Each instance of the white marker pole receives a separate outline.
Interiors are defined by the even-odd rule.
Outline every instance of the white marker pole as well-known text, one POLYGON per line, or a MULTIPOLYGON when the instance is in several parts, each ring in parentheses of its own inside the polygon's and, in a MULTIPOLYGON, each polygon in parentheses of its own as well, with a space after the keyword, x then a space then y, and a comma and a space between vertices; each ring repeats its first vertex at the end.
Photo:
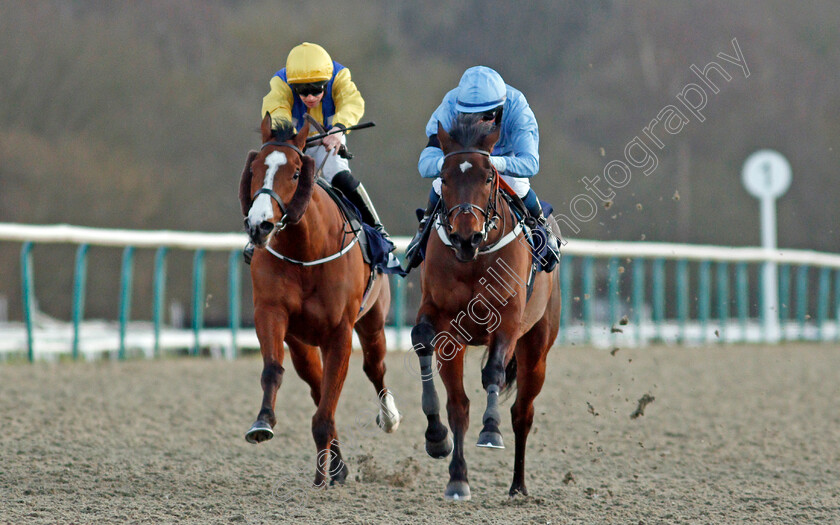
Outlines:
MULTIPOLYGON (((760 200, 762 247, 770 253, 777 248, 776 199, 788 190, 791 180, 791 168, 784 156, 772 150, 761 150, 749 156, 743 165, 742 180, 748 192, 760 200)), ((765 334, 765 342, 774 343, 779 341, 781 334, 779 318, 777 266, 775 262, 764 262, 762 272, 763 280, 763 311, 765 334)))

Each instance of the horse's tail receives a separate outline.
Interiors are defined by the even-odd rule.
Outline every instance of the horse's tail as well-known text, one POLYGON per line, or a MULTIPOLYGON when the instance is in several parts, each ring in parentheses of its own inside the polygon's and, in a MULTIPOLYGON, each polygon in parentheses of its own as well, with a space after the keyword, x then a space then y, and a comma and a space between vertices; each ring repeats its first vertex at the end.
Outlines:
POLYGON ((505 372, 505 383, 502 389, 502 392, 514 393, 516 390, 517 364, 516 356, 514 355, 506 367, 505 372))

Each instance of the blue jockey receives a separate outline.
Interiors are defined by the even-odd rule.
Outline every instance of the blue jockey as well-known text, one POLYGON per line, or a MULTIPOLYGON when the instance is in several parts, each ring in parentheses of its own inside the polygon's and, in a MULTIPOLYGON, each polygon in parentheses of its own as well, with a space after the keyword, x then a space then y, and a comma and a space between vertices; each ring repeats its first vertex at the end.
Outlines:
POLYGON ((418 170, 423 178, 434 178, 428 204, 416 235, 409 244, 405 255, 407 271, 418 266, 422 260, 420 247, 425 241, 428 223, 440 199, 440 172, 444 157, 437 135, 438 121, 446 129, 450 129, 457 113, 482 113, 482 119, 501 127, 500 138, 491 152, 490 161, 523 202, 532 219, 546 227, 549 248, 559 261, 559 249, 556 240, 547 225, 539 199, 530 187, 530 180, 539 170, 539 131, 535 116, 523 94, 503 81, 502 77, 493 69, 483 66, 474 66, 465 71, 457 87, 446 94, 442 102, 432 115, 426 126, 426 133, 430 140, 419 157, 418 170))

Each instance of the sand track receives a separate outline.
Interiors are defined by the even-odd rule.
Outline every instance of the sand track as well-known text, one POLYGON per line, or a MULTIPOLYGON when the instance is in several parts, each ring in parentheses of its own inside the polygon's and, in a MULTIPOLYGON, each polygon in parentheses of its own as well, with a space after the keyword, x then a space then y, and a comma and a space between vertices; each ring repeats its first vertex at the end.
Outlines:
POLYGON ((442 501, 449 461, 431 460, 423 451, 424 417, 420 408, 420 385, 398 352, 389 355, 387 380, 405 417, 397 432, 388 436, 373 426, 377 397, 361 371, 361 355, 354 353, 337 420, 350 473, 346 486, 323 491, 308 490, 316 456, 309 429, 313 406, 306 387, 290 369, 278 397, 277 438, 255 447, 242 438, 255 416, 260 400, 260 359, 246 358, 232 363, 202 359, 0 366, 0 523, 517 523, 837 523, 840 516, 840 350, 827 346, 788 345, 778 348, 745 347, 621 349, 618 353, 592 348, 563 348, 552 351, 545 389, 537 400, 535 425, 529 443, 527 482, 531 497, 512 501, 507 498, 513 458, 508 401, 504 403, 506 451, 474 448, 484 401, 480 389, 479 350, 468 355, 467 391, 472 398, 470 436, 466 452, 474 500, 456 505, 442 501), (637 419, 630 418, 645 393, 655 398, 637 419))

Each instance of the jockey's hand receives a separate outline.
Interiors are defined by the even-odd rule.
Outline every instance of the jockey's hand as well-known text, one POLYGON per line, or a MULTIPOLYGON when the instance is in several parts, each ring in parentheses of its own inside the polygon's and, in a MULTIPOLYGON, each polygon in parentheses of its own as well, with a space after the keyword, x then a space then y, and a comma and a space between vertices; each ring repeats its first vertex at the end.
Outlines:
MULTIPOLYGON (((321 140, 324 147, 329 153, 330 150, 334 156, 338 151, 338 149, 341 145, 341 133, 336 133, 336 134, 324 136, 321 140)), ((328 131, 332 131, 338 128, 333 127, 328 131)))

